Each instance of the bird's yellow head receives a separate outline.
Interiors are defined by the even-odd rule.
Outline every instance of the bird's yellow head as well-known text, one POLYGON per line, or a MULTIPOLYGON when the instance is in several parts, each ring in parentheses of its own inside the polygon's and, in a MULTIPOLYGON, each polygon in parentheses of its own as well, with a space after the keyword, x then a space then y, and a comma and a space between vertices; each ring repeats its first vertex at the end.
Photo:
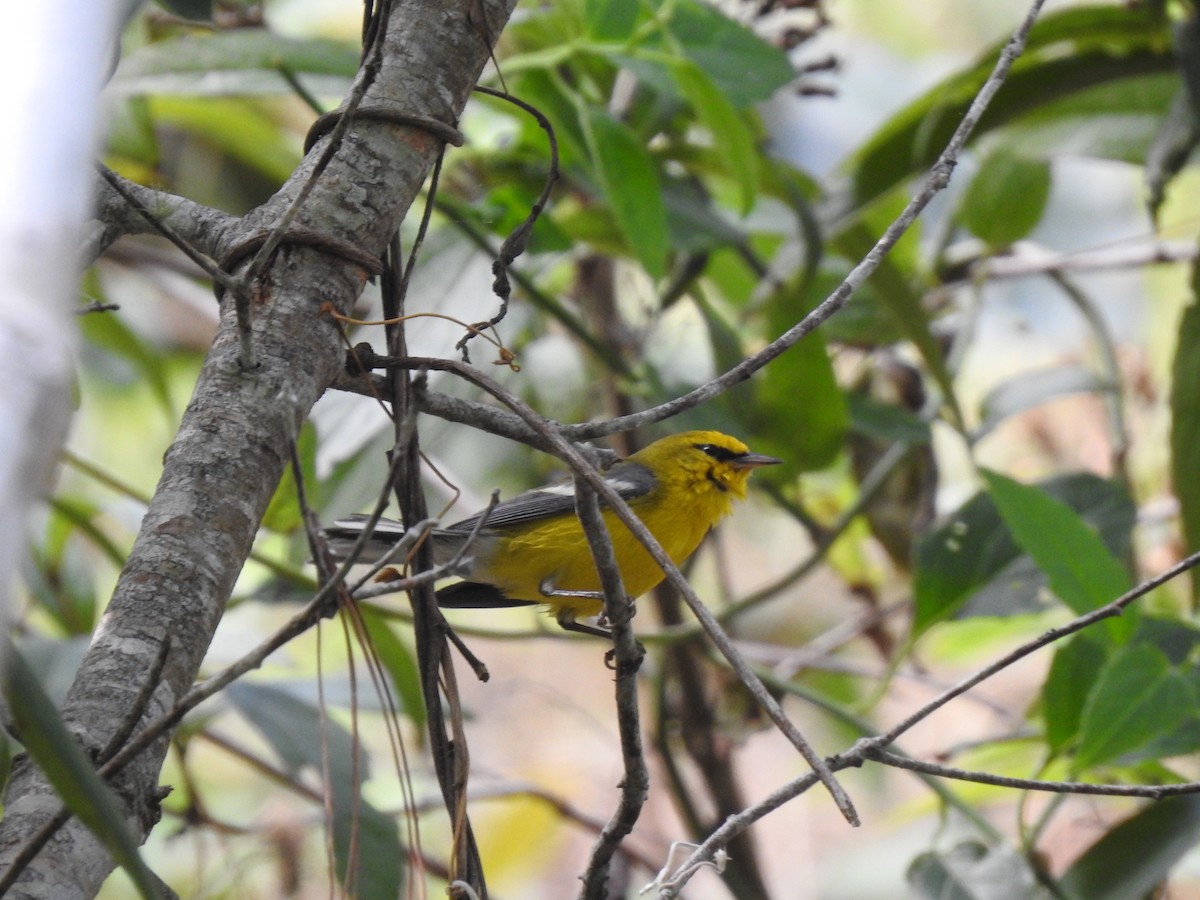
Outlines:
POLYGON ((753 453, 741 440, 715 431, 690 431, 659 439, 631 457, 630 461, 647 466, 667 489, 699 491, 716 490, 742 500, 745 496, 748 478, 754 468, 781 463, 780 459, 753 453))

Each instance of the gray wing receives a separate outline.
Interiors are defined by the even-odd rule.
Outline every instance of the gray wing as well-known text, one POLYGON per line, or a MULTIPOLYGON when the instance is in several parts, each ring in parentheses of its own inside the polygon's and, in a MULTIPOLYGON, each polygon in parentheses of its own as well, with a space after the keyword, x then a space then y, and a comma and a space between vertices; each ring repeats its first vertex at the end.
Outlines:
MULTIPOLYGON (((575 508, 574 481, 569 481, 543 488, 529 491, 496 505, 487 516, 486 528, 500 528, 517 525, 552 516, 573 513, 575 508)), ((656 486, 656 479, 649 469, 638 463, 622 462, 614 466, 604 474, 605 481, 626 501, 648 494, 656 486)), ((450 526, 447 530, 458 532, 471 532, 483 513, 479 513, 450 526)))

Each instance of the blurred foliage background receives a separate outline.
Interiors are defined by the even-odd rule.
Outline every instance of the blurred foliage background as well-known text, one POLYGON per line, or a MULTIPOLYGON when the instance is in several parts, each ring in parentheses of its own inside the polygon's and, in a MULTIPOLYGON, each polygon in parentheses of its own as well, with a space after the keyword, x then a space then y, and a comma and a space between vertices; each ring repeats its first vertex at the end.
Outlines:
MULTIPOLYGON (((1193 3, 1050 4, 944 192, 842 312, 746 384, 658 428, 612 441, 625 453, 670 430, 716 426, 787 462, 756 477, 757 490, 695 558, 689 576, 823 754, 889 726, 942 689, 1036 634, 1105 603, 1200 545, 1200 319, 1194 305, 1197 175, 1186 165, 1200 129, 1193 3)), ((635 411, 679 395, 761 348, 825 298, 891 222, 954 128, 1025 9, 1013 0, 915 4, 571 0, 520 5, 495 54, 504 85, 554 124, 563 177, 512 276, 515 297, 497 332, 519 365, 493 366, 494 348, 472 341, 471 359, 544 414, 571 423, 635 411)), ((383 705, 337 624, 297 641, 186 722, 162 780, 175 787, 146 859, 183 897, 326 896, 353 826, 362 840, 361 896, 395 896, 415 841, 382 726, 383 705), (320 804, 319 773, 349 784, 355 731, 370 773, 359 800, 335 790, 328 817, 320 804)), ((1135 897, 1170 877, 1174 897, 1200 891, 1200 802, 1059 796, 923 778, 874 766, 841 775, 865 820, 852 832, 819 790, 757 824, 723 877, 701 872, 687 897, 1135 897)), ((120 307, 80 316, 79 409, 58 489, 35 526, 19 635, 52 690, 63 685, 100 616, 216 324, 212 287, 163 241, 125 238, 85 274, 79 301, 120 307)), ((107 164, 123 175, 239 215, 266 199, 297 165, 313 117, 340 102, 358 65, 358 8, 340 0, 174 3, 131 16, 107 93, 107 164)), ((1156 785, 1198 778, 1200 673, 1193 584, 1180 578, 1123 615, 1021 662, 904 736, 902 750, 923 759, 1013 776, 1156 785)), ((597 827, 611 812, 621 762, 602 647, 560 634, 534 611, 459 611, 450 617, 493 673, 489 684, 464 683, 475 823, 492 889, 504 897, 557 898, 571 894, 597 827)), ((665 592, 638 603, 652 795, 627 848, 634 887, 650 881, 674 840, 693 840, 804 770, 665 592)), ((478 95, 461 123, 467 145, 448 154, 408 307, 473 322, 495 315, 491 259, 543 189, 549 159, 545 132, 513 105, 478 95)), ((300 440, 309 496, 326 520, 371 507, 382 483, 392 424, 372 399, 332 393, 320 401, 300 440)), ((211 669, 235 660, 311 596, 312 578, 293 484, 283 483, 209 655, 211 669)), ((552 459, 425 416, 421 443, 438 473, 426 489, 448 521, 479 510, 494 486, 509 494, 555 476, 552 459)), ((434 808, 403 596, 367 603, 365 616, 399 708, 418 809, 434 808)), ((413 354, 456 357, 461 325, 425 317, 407 326, 413 354)), ((430 892, 439 892, 447 825, 433 814, 419 824, 430 892)), ((467 386, 433 372, 435 389, 475 397, 467 386)), ((360 318, 379 319, 379 300, 367 289, 360 318)), ((381 342, 381 329, 360 325, 349 339, 381 342)), ((107 896, 129 890, 118 872, 107 896)))

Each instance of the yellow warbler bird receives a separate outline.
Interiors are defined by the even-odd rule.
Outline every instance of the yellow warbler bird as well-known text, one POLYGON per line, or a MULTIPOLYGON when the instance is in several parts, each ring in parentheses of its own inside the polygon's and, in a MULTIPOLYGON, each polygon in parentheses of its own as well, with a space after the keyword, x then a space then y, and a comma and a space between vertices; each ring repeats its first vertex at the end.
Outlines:
MULTIPOLYGON (((525 492, 492 508, 467 551, 467 578, 437 591, 439 605, 449 608, 495 608, 545 604, 565 629, 603 634, 607 633, 575 621, 603 611, 602 588, 586 538, 576 514, 573 481, 525 492)), ((737 439, 715 431, 690 431, 663 438, 608 469, 603 478, 626 502, 677 565, 693 553, 709 530, 732 509, 733 499, 744 499, 751 470, 782 461, 752 452, 737 439)), ((647 592, 666 576, 634 535, 607 509, 602 510, 626 591, 634 598, 647 592)), ((435 561, 442 564, 456 557, 477 526, 482 513, 432 533, 435 561)), ((376 561, 405 535, 401 524, 381 518, 357 561, 376 561)), ((365 518, 355 517, 337 521, 326 533, 335 556, 345 556, 363 530, 365 518)))

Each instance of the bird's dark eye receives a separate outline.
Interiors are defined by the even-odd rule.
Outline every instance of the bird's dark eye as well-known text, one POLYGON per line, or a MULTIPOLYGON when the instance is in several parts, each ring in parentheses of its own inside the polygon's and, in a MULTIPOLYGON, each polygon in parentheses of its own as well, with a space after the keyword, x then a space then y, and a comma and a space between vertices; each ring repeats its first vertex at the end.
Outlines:
POLYGON ((698 444, 694 447, 718 461, 727 462, 736 458, 742 454, 737 453, 719 445, 709 444, 698 444))

